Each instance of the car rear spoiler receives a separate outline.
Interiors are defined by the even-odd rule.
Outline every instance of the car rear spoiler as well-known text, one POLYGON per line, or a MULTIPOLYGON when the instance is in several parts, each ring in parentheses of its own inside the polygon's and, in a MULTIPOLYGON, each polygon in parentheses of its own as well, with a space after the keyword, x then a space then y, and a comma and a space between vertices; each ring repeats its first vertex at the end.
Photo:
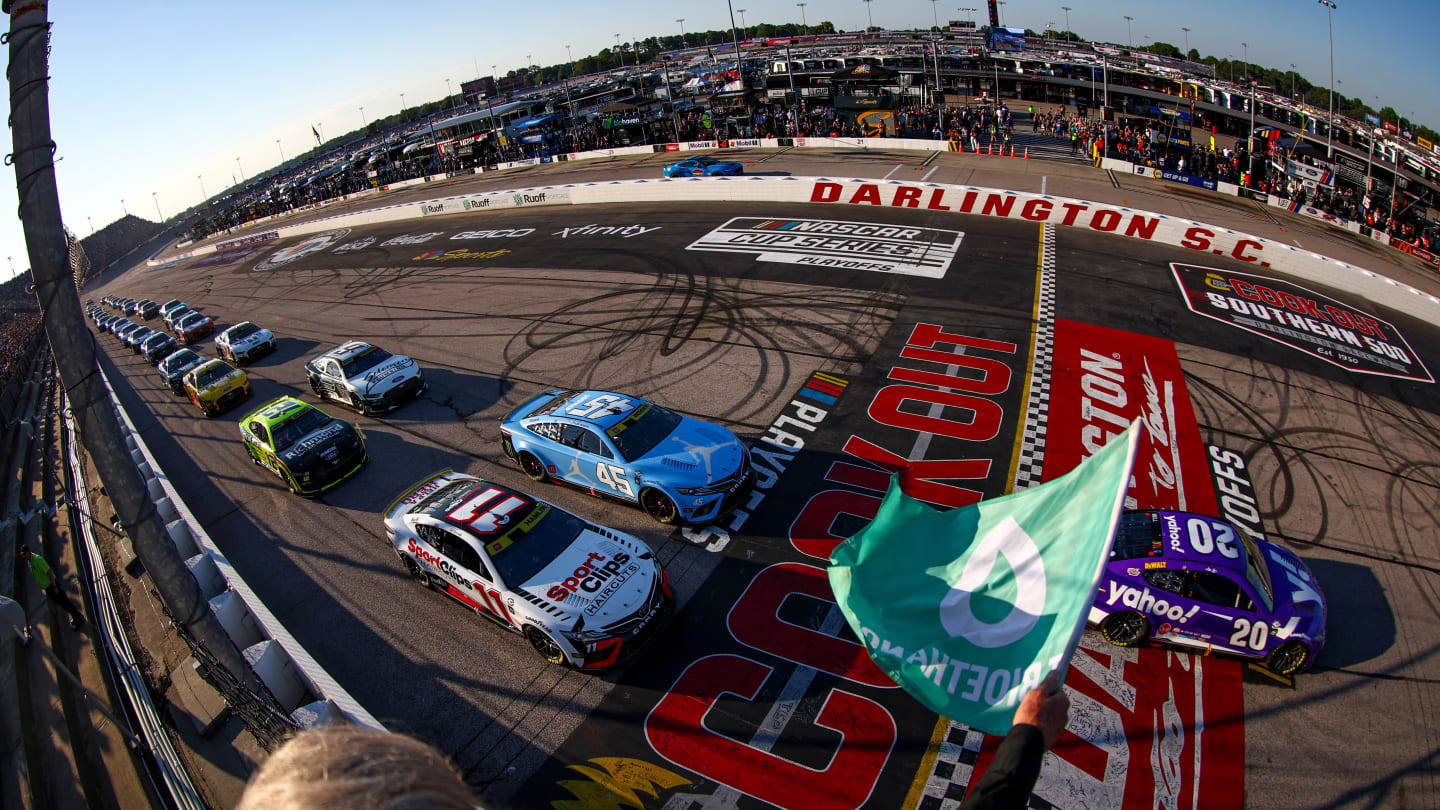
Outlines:
MULTIPOLYGON (((404 503, 427 485, 454 474, 454 469, 446 469, 427 476, 409 487, 388 506, 385 512, 387 518, 395 516, 400 506, 410 506, 415 504, 404 503)), ((416 503, 422 502, 423 498, 414 502, 416 503)))

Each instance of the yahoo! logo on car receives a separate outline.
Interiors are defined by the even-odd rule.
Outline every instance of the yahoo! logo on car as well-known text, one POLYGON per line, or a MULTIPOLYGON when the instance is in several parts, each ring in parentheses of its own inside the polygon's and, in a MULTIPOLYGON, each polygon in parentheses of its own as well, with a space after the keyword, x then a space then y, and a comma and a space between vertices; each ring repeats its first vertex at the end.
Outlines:
POLYGON ((1109 594, 1107 598, 1107 605, 1114 606, 1117 601, 1126 607, 1137 610, 1142 613, 1150 613, 1167 618, 1171 621, 1183 624, 1199 610, 1198 606, 1192 607, 1187 611, 1181 604, 1170 605, 1165 599, 1158 599, 1146 588, 1138 589, 1113 581, 1109 584, 1109 594))

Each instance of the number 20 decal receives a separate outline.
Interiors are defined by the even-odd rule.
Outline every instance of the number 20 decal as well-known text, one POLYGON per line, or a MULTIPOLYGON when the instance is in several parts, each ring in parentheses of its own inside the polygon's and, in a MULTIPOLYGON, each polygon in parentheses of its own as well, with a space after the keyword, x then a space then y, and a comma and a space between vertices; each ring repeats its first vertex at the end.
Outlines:
POLYGON ((597 465, 597 477, 598 481, 605 484, 629 497, 634 497, 634 492, 623 468, 615 465, 608 465, 600 461, 597 465))
POLYGON ((1233 626, 1234 630, 1229 640, 1230 645, 1242 649, 1247 648, 1258 651, 1263 650, 1268 642, 1269 626, 1263 621, 1259 620, 1253 621, 1242 617, 1236 619, 1233 626))
POLYGON ((1187 523, 1187 531, 1192 549, 1199 554, 1208 554, 1215 550, 1228 559, 1239 559, 1240 552, 1236 545, 1236 536, 1232 528, 1227 524, 1213 524, 1207 520, 1191 519, 1187 523), (1218 531, 1218 535, 1213 532, 1218 531))

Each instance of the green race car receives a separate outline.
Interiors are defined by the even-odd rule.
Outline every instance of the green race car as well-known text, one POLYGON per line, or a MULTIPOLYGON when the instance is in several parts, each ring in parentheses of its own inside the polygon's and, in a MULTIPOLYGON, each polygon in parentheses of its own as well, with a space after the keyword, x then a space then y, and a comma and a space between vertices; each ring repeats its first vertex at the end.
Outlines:
POLYGON ((287 396, 267 402, 245 416, 240 423, 241 436, 253 462, 272 471, 297 495, 315 495, 339 483, 360 469, 368 461, 363 434, 356 427, 296 398, 287 396))

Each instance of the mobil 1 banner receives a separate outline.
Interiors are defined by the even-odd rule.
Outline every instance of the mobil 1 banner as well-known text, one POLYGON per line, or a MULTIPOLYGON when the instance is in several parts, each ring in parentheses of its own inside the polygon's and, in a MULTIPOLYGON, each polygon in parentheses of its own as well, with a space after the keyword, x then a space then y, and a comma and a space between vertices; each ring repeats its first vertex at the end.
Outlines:
POLYGON ((738 217, 730 220, 688 246, 687 250, 749 254, 759 261, 784 263, 841 270, 858 270, 937 278, 944 277, 965 235, 959 231, 888 224, 811 219, 738 217))
POLYGON ((1434 378, 1395 326, 1349 304, 1312 291, 1283 279, 1173 262, 1172 271, 1188 308, 1197 314, 1252 332, 1350 371, 1428 382, 1434 378))

